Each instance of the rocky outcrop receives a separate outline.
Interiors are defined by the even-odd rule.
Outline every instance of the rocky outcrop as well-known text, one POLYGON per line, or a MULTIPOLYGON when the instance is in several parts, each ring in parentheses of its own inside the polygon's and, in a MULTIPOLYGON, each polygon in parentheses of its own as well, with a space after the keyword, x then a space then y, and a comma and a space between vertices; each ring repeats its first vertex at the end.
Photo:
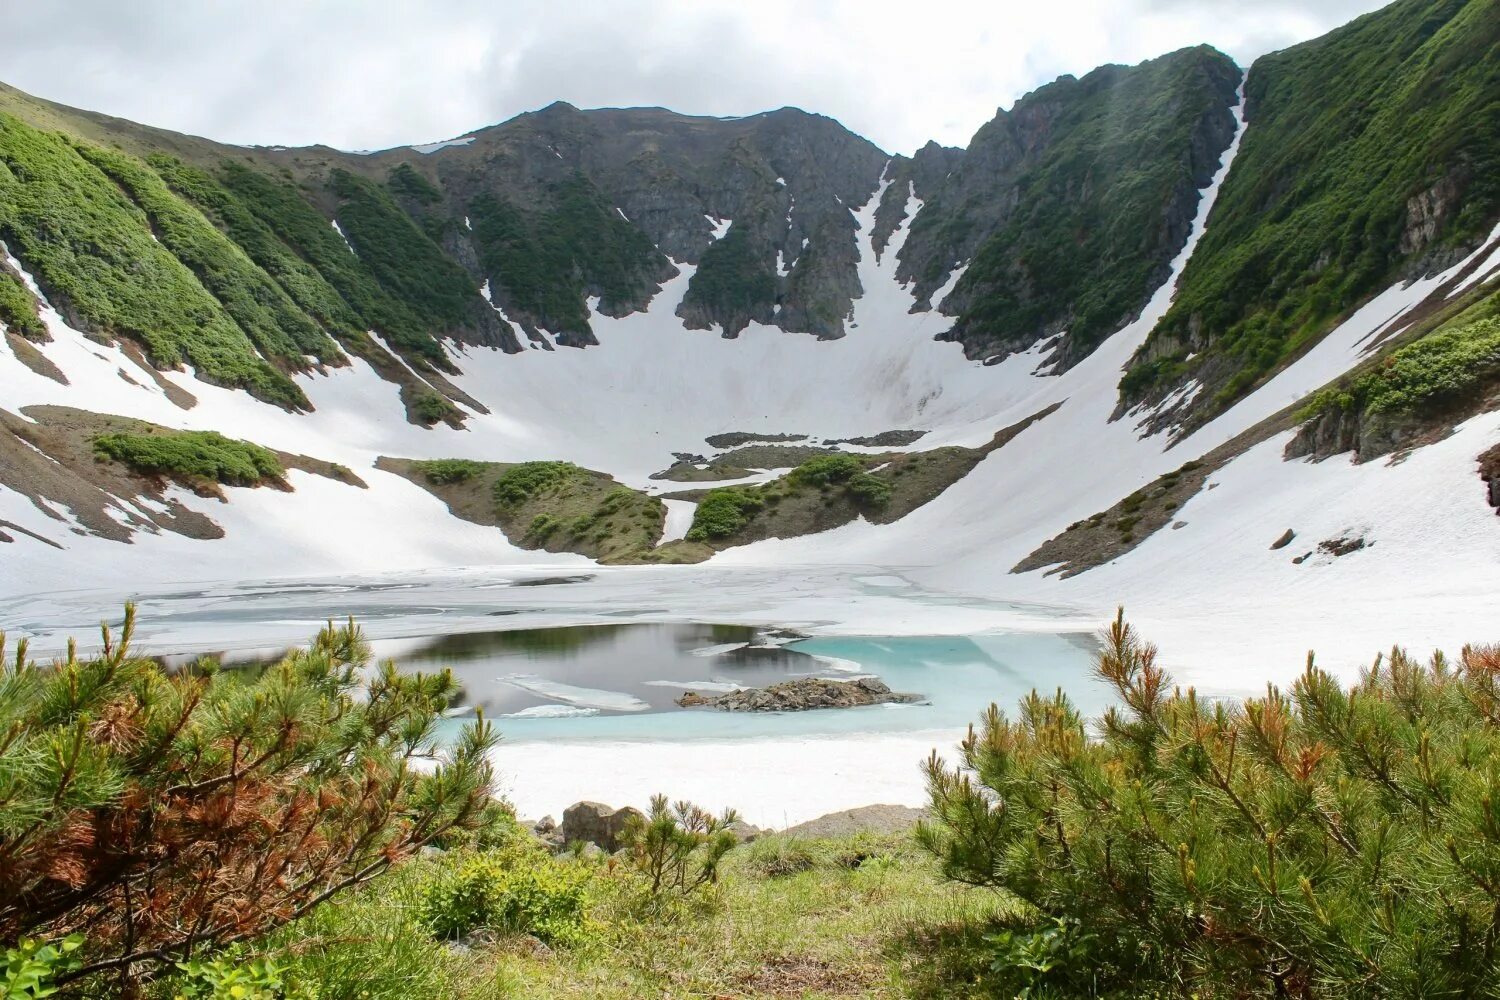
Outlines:
POLYGON ((1479 474, 1486 487, 1485 492, 1486 498, 1489 504, 1496 509, 1496 513, 1500 516, 1500 443, 1478 456, 1479 474))
POLYGON ((633 820, 643 820, 645 816, 638 810, 629 806, 618 809, 596 802, 582 801, 569 806, 564 812, 560 831, 564 844, 582 843, 593 844, 608 853, 613 853, 623 845, 622 837, 627 826, 633 820))
POLYGON ((921 695, 893 692, 886 684, 875 678, 861 678, 850 681, 838 681, 819 678, 803 678, 762 688, 745 689, 715 696, 707 696, 695 691, 687 691, 676 702, 683 707, 703 707, 732 712, 776 712, 844 708, 893 703, 911 703, 921 701, 921 695))

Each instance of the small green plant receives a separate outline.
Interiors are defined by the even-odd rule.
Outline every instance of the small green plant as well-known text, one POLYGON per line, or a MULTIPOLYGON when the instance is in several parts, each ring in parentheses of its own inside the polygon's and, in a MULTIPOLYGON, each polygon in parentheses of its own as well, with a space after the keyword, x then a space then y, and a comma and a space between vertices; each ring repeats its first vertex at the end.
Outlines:
POLYGON ((687 896, 706 886, 717 882, 720 863, 737 842, 729 827, 739 818, 732 809, 716 816, 689 802, 681 801, 669 806, 666 795, 655 795, 651 800, 648 814, 643 817, 633 816, 623 832, 626 859, 646 878, 648 893, 653 898, 667 892, 687 896))
POLYGON ((79 968, 81 963, 75 954, 85 941, 82 935, 72 934, 54 943, 45 943, 33 938, 23 938, 15 947, 7 948, 0 956, 0 1000, 31 1000, 56 994, 58 987, 52 984, 59 975, 79 968))
POLYGON ((533 847, 518 848, 471 856, 453 870, 443 873, 427 887, 419 906, 420 918, 438 938, 458 938, 483 927, 516 934, 530 934, 550 945, 572 946, 585 940, 592 873, 585 865, 554 860, 533 847))
POLYGON ((749 846, 747 865, 750 870, 765 878, 781 878, 811 870, 817 866, 817 858, 811 845, 804 840, 782 835, 760 838, 749 846))
POLYGON ((464 459, 437 459, 414 462, 412 467, 426 478, 428 482, 437 485, 466 482, 483 473, 485 469, 485 463, 464 459))
POLYGON ((287 990, 281 967, 268 957, 243 959, 241 949, 231 948, 210 958, 180 961, 175 966, 184 974, 176 982, 176 996, 185 1000, 293 1000, 307 995, 287 990))

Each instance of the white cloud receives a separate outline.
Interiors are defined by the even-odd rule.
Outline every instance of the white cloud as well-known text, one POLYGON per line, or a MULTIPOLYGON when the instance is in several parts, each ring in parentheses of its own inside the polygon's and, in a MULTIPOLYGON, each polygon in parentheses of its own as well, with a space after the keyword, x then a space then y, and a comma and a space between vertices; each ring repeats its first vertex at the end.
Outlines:
POLYGON ((0 0, 0 79, 48 99, 231 142, 372 148, 446 138, 561 99, 583 107, 659 105, 698 115, 746 114, 788 104, 830 115, 889 150, 909 151, 930 138, 959 146, 1000 107, 1064 72, 1080 74, 1100 63, 1137 61, 1186 45, 1209 42, 1246 64, 1258 54, 1314 36, 1382 3, 1378 0, 990 0, 927 0, 919 4, 881 0, 584 0, 568 5, 549 0, 406 0, 279 3, 80 0, 64 3, 0 0))

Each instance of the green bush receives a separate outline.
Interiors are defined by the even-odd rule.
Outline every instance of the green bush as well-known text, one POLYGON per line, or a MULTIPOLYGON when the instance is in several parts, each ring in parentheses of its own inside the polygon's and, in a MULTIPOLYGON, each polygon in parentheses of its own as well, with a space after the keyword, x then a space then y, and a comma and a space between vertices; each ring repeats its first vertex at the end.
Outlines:
POLYGON ((879 511, 888 507, 892 496, 892 488, 889 482, 875 475, 862 472, 849 479, 845 490, 856 504, 867 509, 879 511))
POLYGON ((622 835, 623 848, 627 862, 645 877, 648 897, 656 897, 666 893, 686 896, 717 882, 720 863, 737 842, 729 827, 739 819, 732 809, 715 816, 686 800, 669 805, 666 795, 653 795, 646 816, 630 816, 622 835))
POLYGON ((216 432, 180 431, 163 431, 149 434, 112 433, 98 435, 92 442, 96 457, 120 462, 140 473, 193 480, 205 480, 225 485, 254 486, 283 480, 285 471, 275 453, 251 442, 227 438, 216 432))
POLYGON ((1425 665, 1395 649, 1348 689, 1311 664, 1290 690, 1243 701, 1207 699, 1173 686, 1156 661, 1156 648, 1142 642, 1121 616, 1103 635, 1096 668, 1121 703, 1104 715, 1096 737, 1064 694, 1027 696, 1014 721, 992 706, 962 745, 960 767, 950 768, 934 754, 926 766, 933 821, 918 827, 918 838, 955 880, 1002 889, 1018 903, 1005 942, 995 942, 1005 996, 1039 985, 1058 988, 1052 995, 1142 996, 1463 997, 1486 995, 1499 975, 1500 912, 1500 647, 1467 648, 1457 664, 1436 655, 1425 665))
POLYGON ((410 412, 424 425, 431 426, 454 416, 461 416, 461 411, 450 401, 438 392, 427 390, 421 390, 412 395, 409 404, 410 412))
POLYGON ((781 878, 812 870, 818 865, 813 848, 808 842, 793 837, 773 835, 756 840, 747 847, 747 867, 762 878, 781 878))
POLYGON ((486 468, 485 463, 464 459, 436 459, 413 462, 413 468, 431 483, 439 485, 466 482, 483 473, 486 468))
POLYGON ((0 323, 12 332, 27 338, 44 338, 47 331, 38 314, 37 302, 28 289, 8 271, 0 269, 0 323))
POLYGON ((1305 412, 1320 412, 1326 408, 1361 409, 1370 416, 1384 412, 1408 414, 1460 399, 1500 375, 1500 318, 1490 318, 1439 332, 1402 347, 1383 360, 1374 370, 1357 378, 1348 390, 1330 389, 1314 398, 1305 412))
POLYGON ((496 481, 493 490, 494 499, 497 505, 503 508, 516 506, 546 490, 555 488, 583 471, 573 463, 553 461, 534 461, 517 464, 506 470, 496 481))
POLYGON ((427 887, 419 908, 420 918, 438 938, 456 938, 482 928, 518 934, 531 934, 548 944, 567 946, 581 943, 587 936, 587 913, 592 872, 584 865, 555 861, 533 847, 514 851, 475 855, 434 879, 427 887))
POLYGON ((753 514, 764 506, 764 499, 756 492, 742 488, 727 487, 710 491, 699 504, 695 510, 693 522, 685 537, 689 541, 704 541, 732 536, 745 527, 753 514))
POLYGON ((245 958, 238 949, 231 948, 211 958, 193 959, 176 963, 182 974, 174 982, 176 996, 188 1000, 289 1000, 308 996, 300 991, 289 991, 283 978, 284 970, 270 958, 245 958))
POLYGON ((865 471, 865 463, 858 457, 847 454, 834 454, 810 459, 788 473, 788 478, 793 484, 820 487, 832 484, 844 483, 865 471))

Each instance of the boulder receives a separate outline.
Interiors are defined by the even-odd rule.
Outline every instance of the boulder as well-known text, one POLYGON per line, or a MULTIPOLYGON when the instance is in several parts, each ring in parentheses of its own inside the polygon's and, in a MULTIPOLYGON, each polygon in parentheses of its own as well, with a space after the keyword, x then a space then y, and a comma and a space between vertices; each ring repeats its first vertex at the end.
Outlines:
POLYGON ((744 844, 755 841, 766 832, 742 819, 737 819, 732 823, 728 825, 727 830, 733 834, 737 843, 744 844))
POLYGON ((629 807, 618 809, 596 802, 581 801, 570 806, 564 811, 561 829, 562 838, 565 844, 580 842, 593 844, 608 853, 613 853, 621 847, 621 836, 632 817, 645 819, 639 810, 629 807))

